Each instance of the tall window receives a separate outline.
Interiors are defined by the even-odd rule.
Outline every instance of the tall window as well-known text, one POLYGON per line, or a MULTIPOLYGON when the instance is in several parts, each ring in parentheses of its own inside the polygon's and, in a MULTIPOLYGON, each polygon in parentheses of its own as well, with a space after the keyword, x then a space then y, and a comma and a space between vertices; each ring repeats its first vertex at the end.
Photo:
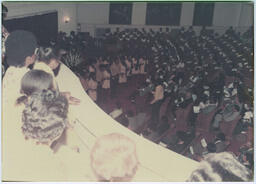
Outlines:
POLYGON ((110 3, 110 9, 109 20, 109 24, 131 24, 132 8, 132 3, 110 3))
POLYGON ((193 25, 196 26, 211 26, 213 21, 214 5, 214 3, 205 3, 201 2, 199 3, 195 3, 194 15, 193 20, 193 25))
POLYGON ((180 23, 181 9, 182 3, 174 3, 170 2, 168 3, 164 2, 162 3, 147 3, 146 23, 148 25, 179 25, 180 23))

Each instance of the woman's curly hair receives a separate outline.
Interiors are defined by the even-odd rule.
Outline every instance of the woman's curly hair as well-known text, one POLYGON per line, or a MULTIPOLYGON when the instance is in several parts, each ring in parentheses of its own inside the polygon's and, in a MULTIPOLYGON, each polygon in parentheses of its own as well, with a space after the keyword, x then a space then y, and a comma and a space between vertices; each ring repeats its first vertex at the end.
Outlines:
POLYGON ((68 103, 65 97, 61 96, 58 92, 50 90, 42 90, 31 95, 27 102, 24 110, 22 116, 22 131, 26 138, 36 139, 38 142, 43 143, 55 140, 57 138, 62 134, 66 127, 67 123, 68 103))

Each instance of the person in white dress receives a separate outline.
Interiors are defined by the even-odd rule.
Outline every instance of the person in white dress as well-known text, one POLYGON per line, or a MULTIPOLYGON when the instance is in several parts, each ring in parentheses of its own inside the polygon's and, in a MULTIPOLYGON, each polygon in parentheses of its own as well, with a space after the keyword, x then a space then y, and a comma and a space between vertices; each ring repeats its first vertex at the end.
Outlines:
POLYGON ((139 60, 140 70, 140 74, 144 74, 143 75, 147 73, 145 71, 146 63, 145 59, 141 58, 139 60))
POLYGON ((125 63, 121 61, 119 64, 119 72, 120 70, 119 77, 119 81, 118 79, 119 84, 126 83, 127 81, 126 68, 125 63))
POLYGON ((130 62, 127 56, 125 56, 125 62, 127 69, 127 76, 130 77, 131 75, 131 71, 132 65, 131 60, 130 62))

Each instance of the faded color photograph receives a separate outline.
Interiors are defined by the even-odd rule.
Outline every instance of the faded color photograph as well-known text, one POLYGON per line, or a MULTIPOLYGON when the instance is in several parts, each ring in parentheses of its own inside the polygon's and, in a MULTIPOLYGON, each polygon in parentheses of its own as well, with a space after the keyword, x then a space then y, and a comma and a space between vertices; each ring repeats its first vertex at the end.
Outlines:
POLYGON ((253 22, 254 10, 254 2, 108 2, 50 2, 2 1, 2 8, 2 110, 1 123, 2 181, 10 181, 37 182, 41 181, 82 182, 237 182, 242 181, 253 182, 254 172, 254 117, 253 113, 254 77, 254 26, 253 22))

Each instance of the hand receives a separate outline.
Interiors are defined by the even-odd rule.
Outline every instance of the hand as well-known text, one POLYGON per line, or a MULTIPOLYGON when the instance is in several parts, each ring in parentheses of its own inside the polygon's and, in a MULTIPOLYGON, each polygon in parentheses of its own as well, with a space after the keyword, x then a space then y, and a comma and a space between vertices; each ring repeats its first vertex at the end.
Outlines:
POLYGON ((69 104, 74 105, 79 105, 80 104, 80 100, 70 95, 72 94, 69 92, 61 92, 62 95, 65 96, 68 101, 69 104))
POLYGON ((76 98, 72 96, 70 96, 68 100, 69 104, 74 105, 79 105, 80 103, 80 99, 76 98))

